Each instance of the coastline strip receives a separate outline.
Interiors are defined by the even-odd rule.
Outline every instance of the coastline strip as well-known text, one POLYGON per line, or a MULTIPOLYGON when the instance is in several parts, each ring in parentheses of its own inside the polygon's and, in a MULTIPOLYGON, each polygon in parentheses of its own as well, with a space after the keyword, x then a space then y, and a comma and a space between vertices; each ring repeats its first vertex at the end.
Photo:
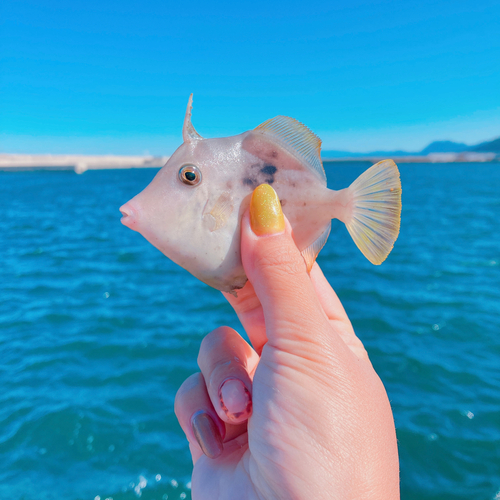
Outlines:
MULTIPOLYGON (((104 155, 33 155, 0 153, 0 171, 29 171, 40 170, 73 171, 80 174, 88 170, 146 168, 161 168, 169 158, 168 156, 126 156, 104 155)), ((417 156, 403 156, 390 158, 398 164, 407 163, 457 163, 500 162, 500 156, 493 153, 439 153, 417 156)), ((321 158, 324 164, 352 162, 369 162, 373 164, 388 158, 368 155, 363 156, 336 158, 321 158)))
POLYGON ((139 156, 131 156, 97 155, 93 156, 87 155, 36 155, 10 154, 0 153, 0 171, 19 171, 42 170, 72 170, 79 174, 89 170, 114 169, 145 168, 161 168, 166 162, 169 157, 139 156))

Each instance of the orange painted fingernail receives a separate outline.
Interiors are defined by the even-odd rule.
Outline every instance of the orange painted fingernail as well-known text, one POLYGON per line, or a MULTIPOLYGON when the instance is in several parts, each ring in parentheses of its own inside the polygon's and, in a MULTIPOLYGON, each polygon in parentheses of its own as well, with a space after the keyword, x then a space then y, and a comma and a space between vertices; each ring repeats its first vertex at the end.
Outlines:
POLYGON ((268 184, 261 184, 253 191, 250 204, 250 221, 253 232, 258 236, 269 235, 281 233, 285 230, 285 224, 280 201, 274 189, 268 184))

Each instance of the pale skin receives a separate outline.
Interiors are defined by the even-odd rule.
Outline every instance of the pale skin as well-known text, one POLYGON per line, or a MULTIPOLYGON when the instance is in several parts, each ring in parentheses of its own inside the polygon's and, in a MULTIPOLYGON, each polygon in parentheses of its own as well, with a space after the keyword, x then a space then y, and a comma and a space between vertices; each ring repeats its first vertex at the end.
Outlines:
MULTIPOLYGON (((227 327, 218 328, 203 338, 198 357, 200 372, 189 377, 179 389, 175 404, 176 415, 188 439, 194 465, 192 480, 192 499, 197 500, 354 499, 389 500, 399 499, 399 467, 395 428, 390 404, 382 382, 372 367, 366 351, 356 335, 340 301, 316 264, 308 274, 302 257, 292 239, 290 225, 286 222, 284 231, 272 235, 256 236, 251 227, 248 212, 243 216, 241 238, 242 262, 249 281, 236 297, 224 294, 238 316, 251 342, 252 347, 235 331, 227 327), (217 459, 204 455, 191 425, 193 415, 201 411, 211 416, 224 441, 223 449, 217 459), (246 392, 238 393, 237 388, 245 386, 252 401, 242 412, 231 412, 242 405, 246 392), (222 383, 229 378, 235 391, 223 393, 223 408, 219 391, 222 383)), ((205 435, 209 445, 215 442, 205 435)))

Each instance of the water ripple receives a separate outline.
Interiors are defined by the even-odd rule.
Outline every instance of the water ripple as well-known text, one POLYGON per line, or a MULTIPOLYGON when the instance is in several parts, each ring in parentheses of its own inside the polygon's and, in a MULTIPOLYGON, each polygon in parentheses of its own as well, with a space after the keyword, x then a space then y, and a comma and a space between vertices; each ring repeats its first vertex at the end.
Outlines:
MULTIPOLYGON (((219 293, 205 286, 168 260, 138 235, 120 225, 118 207, 150 182, 156 170, 86 172, 80 176, 64 172, 0 173, 0 198, 10 203, 0 205, 3 225, 0 242, 0 346, 3 357, 0 369, 0 498, 126 500, 190 498, 191 458, 172 409, 175 393, 184 379, 197 370, 196 357, 203 335, 223 323, 241 330, 239 322, 219 293)), ((491 164, 457 165, 405 165, 400 169, 404 188, 401 234, 388 260, 378 268, 363 260, 341 223, 334 222, 331 236, 318 261, 337 292, 387 389, 394 411, 401 457, 402 497, 408 500, 494 498, 500 488, 500 422, 497 415, 500 398, 500 234, 498 230, 500 170, 491 164)), ((326 167, 330 187, 338 189, 349 185, 367 165, 350 164, 326 167)))

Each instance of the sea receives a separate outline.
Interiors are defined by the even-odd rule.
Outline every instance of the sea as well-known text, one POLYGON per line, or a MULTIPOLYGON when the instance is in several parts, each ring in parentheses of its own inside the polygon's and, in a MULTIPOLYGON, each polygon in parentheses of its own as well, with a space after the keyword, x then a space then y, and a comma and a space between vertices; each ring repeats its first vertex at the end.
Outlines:
MULTIPOLYGON (((190 499, 192 464, 186 440, 174 414, 174 397, 181 383, 197 369, 196 356, 204 335, 222 324, 244 331, 221 293, 203 284, 165 257, 138 234, 121 225, 119 207, 151 182, 157 169, 87 171, 81 175, 68 171, 0 172, 0 500, 161 500, 190 499)), ((341 222, 334 221, 332 232, 317 261, 342 301, 387 390, 395 418, 400 456, 401 495, 404 500, 500 499, 500 163, 454 164, 402 164, 400 168, 403 190, 401 231, 392 253, 381 266, 373 266, 359 253, 341 222)), ((369 163, 325 163, 330 188, 339 189, 349 185, 369 163)))

